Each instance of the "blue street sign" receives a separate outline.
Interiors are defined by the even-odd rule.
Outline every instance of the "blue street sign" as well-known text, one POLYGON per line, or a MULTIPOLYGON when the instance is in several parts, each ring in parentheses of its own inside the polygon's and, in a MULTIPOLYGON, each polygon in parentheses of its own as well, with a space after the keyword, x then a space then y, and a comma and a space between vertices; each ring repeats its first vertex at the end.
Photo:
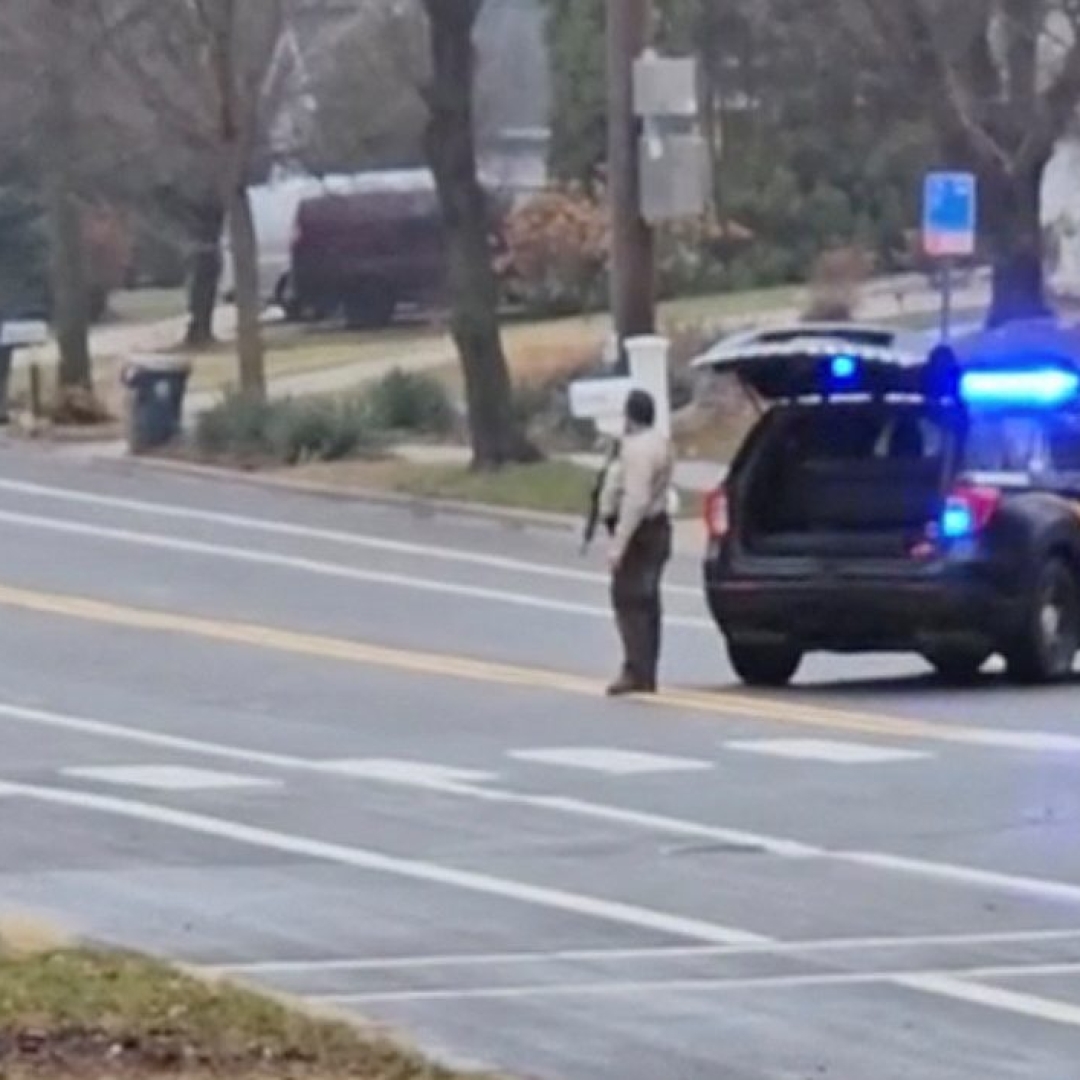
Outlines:
POLYGON ((928 255, 941 257, 969 256, 975 253, 978 214, 977 197, 977 181, 974 175, 967 173, 928 173, 924 189, 923 224, 924 247, 928 255))

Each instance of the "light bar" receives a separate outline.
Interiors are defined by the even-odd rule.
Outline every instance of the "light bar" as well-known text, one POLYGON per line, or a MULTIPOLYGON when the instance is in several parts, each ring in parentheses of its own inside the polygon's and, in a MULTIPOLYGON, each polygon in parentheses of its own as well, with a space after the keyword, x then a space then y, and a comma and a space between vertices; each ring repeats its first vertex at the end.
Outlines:
POLYGON ((993 407, 1052 407, 1061 405, 1080 395, 1080 373, 1058 367, 1046 367, 1023 370, 974 370, 963 373, 960 379, 960 397, 967 405, 993 407))

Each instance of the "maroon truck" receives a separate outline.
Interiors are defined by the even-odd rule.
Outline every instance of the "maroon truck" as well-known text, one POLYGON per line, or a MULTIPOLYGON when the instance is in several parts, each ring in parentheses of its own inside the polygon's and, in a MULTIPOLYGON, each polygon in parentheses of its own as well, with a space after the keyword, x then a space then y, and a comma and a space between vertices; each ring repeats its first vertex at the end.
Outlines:
POLYGON ((290 279, 286 292, 286 314, 295 319, 323 319, 342 312, 350 325, 369 327, 387 326, 402 302, 437 303, 445 289, 445 245, 438 202, 434 189, 418 184, 414 187, 325 195, 303 201, 298 209, 292 249, 290 279))
MULTIPOLYGON (((439 305, 445 301, 447 271, 445 238, 437 195, 428 175, 406 183, 397 181, 346 194, 328 194, 305 200, 298 210, 291 256, 291 275, 285 292, 286 314, 292 319, 324 319, 342 313, 351 327, 375 328, 389 326, 400 304, 439 305)), ((493 236, 497 236, 503 208, 498 196, 489 196, 493 217, 493 236)))

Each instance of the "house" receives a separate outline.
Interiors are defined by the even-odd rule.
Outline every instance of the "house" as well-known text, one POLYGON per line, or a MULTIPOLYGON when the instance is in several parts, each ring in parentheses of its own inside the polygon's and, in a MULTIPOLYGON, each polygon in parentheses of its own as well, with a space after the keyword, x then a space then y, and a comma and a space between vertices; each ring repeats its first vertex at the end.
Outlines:
MULTIPOLYGON (((477 136, 485 173, 503 179, 515 192, 527 192, 543 186, 547 178, 547 127, 551 96, 551 83, 544 37, 543 0, 486 0, 477 26, 476 39, 479 62, 475 95, 477 136)), ((308 144, 319 115, 320 103, 314 89, 326 65, 340 61, 342 42, 361 39, 376 18, 385 20, 396 2, 401 7, 399 25, 409 37, 403 48, 419 69, 426 54, 423 23, 411 1, 387 0, 377 14, 351 0, 300 0, 293 10, 290 23, 276 55, 267 91, 271 116, 268 155, 278 173, 300 171, 298 150, 308 144)), ((417 138, 412 160, 401 164, 422 165, 422 149, 417 138)))

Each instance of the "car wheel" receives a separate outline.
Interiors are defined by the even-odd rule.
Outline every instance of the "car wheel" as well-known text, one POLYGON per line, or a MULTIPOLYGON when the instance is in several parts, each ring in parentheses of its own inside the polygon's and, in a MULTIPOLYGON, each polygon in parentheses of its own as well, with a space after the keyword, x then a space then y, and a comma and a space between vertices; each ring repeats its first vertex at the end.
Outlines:
POLYGON ((1041 567, 1032 596, 1032 603, 1023 635, 1006 654, 1008 674, 1014 682, 1033 684, 1061 681, 1071 675, 1080 643, 1080 597, 1076 577, 1070 567, 1061 558, 1051 558, 1041 567))
POLYGON ((942 681, 955 685, 962 685, 974 682, 978 677, 989 656, 988 652, 960 649, 945 649, 926 654, 926 658, 942 681))
POLYGON ((729 643, 728 652, 733 669, 743 683, 749 686, 777 688, 788 685, 796 673, 802 661, 802 654, 795 648, 783 645, 750 645, 729 643))

